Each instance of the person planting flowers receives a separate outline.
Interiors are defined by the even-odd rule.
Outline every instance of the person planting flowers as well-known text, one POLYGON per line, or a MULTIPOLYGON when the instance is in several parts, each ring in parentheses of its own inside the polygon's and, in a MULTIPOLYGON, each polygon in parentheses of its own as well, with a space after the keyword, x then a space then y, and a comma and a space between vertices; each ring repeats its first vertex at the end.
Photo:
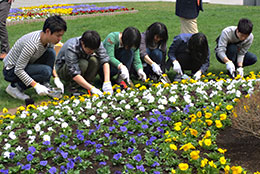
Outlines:
POLYGON ((182 33, 182 34, 175 36, 173 41, 168 51, 168 56, 169 58, 166 64, 166 68, 169 70, 172 65, 174 71, 179 75, 183 75, 183 71, 186 70, 191 70, 192 73, 195 80, 197 80, 201 78, 202 73, 206 72, 209 67, 210 57, 210 52, 207 39, 205 35, 202 33, 191 34, 189 33, 182 33))
POLYGON ((140 55, 141 58, 143 63, 144 71, 149 78, 154 79, 158 79, 158 76, 162 74, 164 71, 165 67, 165 63, 167 48, 166 44, 168 39, 168 33, 167 28, 164 24, 159 22, 155 22, 149 26, 145 32, 141 34, 140 55))
POLYGON ((91 91, 91 93, 101 96, 104 94, 100 90, 91 84, 98 72, 101 67, 104 74, 104 82, 102 88, 104 92, 109 92, 111 95, 113 92, 112 86, 110 80, 110 75, 109 58, 104 47, 102 43, 99 35, 96 31, 88 30, 83 33, 81 37, 72 38, 65 42, 58 55, 56 63, 57 72, 62 79, 70 84, 70 88, 75 87, 75 83, 84 88, 91 91), (73 85, 73 81, 75 82, 73 85))
POLYGON ((248 52, 248 50, 252 44, 254 35, 252 34, 253 26, 252 22, 249 19, 243 18, 238 21, 239 22, 237 26, 230 26, 225 28, 222 32, 220 36, 216 39, 217 45, 215 49, 216 55, 217 60, 222 63, 226 63, 226 68, 232 77, 234 77, 236 71, 242 78, 244 74, 243 67, 245 66, 249 66, 255 64, 257 60, 257 56, 255 54, 248 52))
POLYGON ((53 48, 54 44, 56 44, 61 40, 64 33, 67 29, 66 21, 59 16, 51 16, 46 19, 43 27, 42 31, 35 31, 27 34, 18 39, 7 55, 4 60, 4 65, 3 74, 6 81, 11 82, 6 89, 6 92, 13 97, 21 100, 25 100, 31 98, 23 92, 32 86, 39 95, 48 95, 50 89, 47 87, 50 81, 51 75, 53 74, 55 85, 63 91, 64 91, 64 87, 57 74, 54 68, 54 64, 56 56, 56 54, 53 48))
POLYGON ((128 27, 122 32, 124 33, 118 32, 113 32, 109 34, 108 35, 103 42, 104 46, 105 47, 110 58, 111 72, 111 77, 117 75, 115 74, 119 74, 118 76, 117 83, 123 82, 122 81, 122 80, 126 80, 129 84, 130 79, 130 75, 129 73, 132 66, 136 71, 140 79, 144 81, 146 80, 146 75, 143 69, 142 63, 140 57, 139 49, 141 37, 141 35, 138 29, 134 27, 128 27))

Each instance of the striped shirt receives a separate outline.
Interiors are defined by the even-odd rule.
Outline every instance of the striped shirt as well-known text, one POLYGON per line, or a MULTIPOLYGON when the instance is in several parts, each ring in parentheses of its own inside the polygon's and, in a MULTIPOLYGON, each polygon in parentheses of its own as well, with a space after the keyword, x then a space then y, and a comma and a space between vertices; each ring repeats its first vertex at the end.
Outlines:
POLYGON ((53 47, 53 44, 48 44, 45 48, 43 45, 40 40, 40 35, 41 31, 34 31, 23 36, 18 40, 16 42, 9 52, 4 60, 4 65, 7 70, 14 68, 14 72, 21 81, 27 86, 29 86, 33 80, 25 71, 25 69, 28 64, 32 64, 44 54, 48 47, 53 47))

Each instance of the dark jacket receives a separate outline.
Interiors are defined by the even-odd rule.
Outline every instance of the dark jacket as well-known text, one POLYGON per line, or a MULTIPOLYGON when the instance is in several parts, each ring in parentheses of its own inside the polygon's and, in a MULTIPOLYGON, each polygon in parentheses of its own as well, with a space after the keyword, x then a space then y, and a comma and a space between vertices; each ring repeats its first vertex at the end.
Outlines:
POLYGON ((74 77, 77 75, 81 74, 81 71, 79 65, 79 59, 84 59, 88 60, 91 56, 96 56, 100 63, 100 65, 102 65, 109 62, 109 57, 107 53, 101 41, 100 47, 91 55, 87 54, 84 52, 80 43, 80 37, 74 37, 76 38, 72 38, 65 42, 65 43, 62 47, 57 56, 56 64, 56 68, 57 70, 63 66, 65 64, 68 66, 69 70, 71 76, 74 77))
POLYGON ((176 0, 176 7, 175 14, 180 17, 188 19, 194 19, 198 17, 200 9, 202 11, 203 11, 202 2, 202 0, 200 0, 200 4, 198 7, 197 0, 176 0))
MULTIPOLYGON (((169 57, 167 61, 166 66, 167 70, 169 70, 172 66, 172 62, 177 59, 178 55, 183 54, 191 55, 190 54, 188 47, 188 42, 191 37, 194 34, 188 33, 182 33, 182 34, 175 36, 173 41, 170 47, 169 48, 168 53, 168 57, 169 57)), ((200 69, 202 72, 203 74, 209 68, 210 60, 210 50, 208 50, 208 55, 205 63, 201 65, 200 69)), ((192 57, 190 55, 190 60, 193 60, 192 59, 192 57)))

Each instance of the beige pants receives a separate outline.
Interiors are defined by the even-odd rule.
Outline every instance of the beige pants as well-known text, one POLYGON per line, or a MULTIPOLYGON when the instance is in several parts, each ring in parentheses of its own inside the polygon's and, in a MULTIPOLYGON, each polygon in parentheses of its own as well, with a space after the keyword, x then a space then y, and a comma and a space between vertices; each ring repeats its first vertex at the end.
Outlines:
POLYGON ((198 33, 197 20, 197 18, 193 19, 187 19, 180 17, 181 27, 181 33, 190 33, 195 34, 193 33, 198 33))

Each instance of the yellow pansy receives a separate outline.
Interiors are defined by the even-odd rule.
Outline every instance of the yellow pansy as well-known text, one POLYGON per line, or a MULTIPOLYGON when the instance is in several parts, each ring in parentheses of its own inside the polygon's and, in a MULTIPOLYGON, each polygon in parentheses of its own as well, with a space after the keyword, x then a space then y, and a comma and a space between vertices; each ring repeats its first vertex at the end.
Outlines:
POLYGON ((181 129, 181 127, 180 126, 176 126, 173 128, 177 131, 180 131, 181 129))
POLYGON ((146 87, 146 85, 145 87, 144 85, 139 88, 140 91, 148 89, 146 87))
POLYGON ((206 139, 205 138, 204 143, 206 146, 211 146, 212 142, 211 139, 206 139))
POLYGON ((218 151, 223 154, 228 150, 226 149, 224 149, 218 148, 218 151))
POLYGON ((211 134, 210 130, 207 130, 205 135, 204 138, 207 138, 211 136, 211 134))
POLYGON ((175 150, 177 150, 177 146, 174 144, 170 144, 170 149, 177 151, 175 150))
POLYGON ((215 123, 217 128, 221 128, 223 126, 220 120, 215 120, 215 123))
POLYGON ((8 109, 7 108, 3 108, 2 112, 5 113, 9 112, 8 111, 8 109))
POLYGON ((213 122, 214 121, 208 119, 204 121, 206 122, 208 126, 211 126, 213 122))
POLYGON ((194 160, 197 160, 200 156, 199 155, 200 151, 196 150, 197 151, 193 151, 190 153, 190 157, 194 160))
POLYGON ((13 119, 17 116, 13 115, 8 117, 11 119, 13 119))
POLYGON ((224 112, 223 114, 220 114, 220 120, 226 120, 227 116, 224 112))
POLYGON ((225 165, 226 164, 226 160, 224 156, 222 156, 222 158, 221 156, 219 160, 222 165, 225 165))
POLYGON ((122 92, 121 91, 121 89, 117 88, 116 91, 118 93, 122 92))
POLYGON ((171 142, 172 141, 171 138, 167 138, 166 140, 165 138, 165 142, 171 142))
POLYGON ((190 128, 190 130, 189 128, 190 132, 193 136, 197 136, 198 132, 197 130, 190 128))
POLYGON ((165 135, 168 135, 169 133, 169 131, 166 131, 165 135))
POLYGON ((180 150, 184 149, 182 150, 186 151, 190 149, 195 149, 195 147, 190 143, 188 143, 184 145, 180 148, 180 150))
POLYGON ((217 167, 212 160, 211 162, 210 160, 209 165, 212 167, 217 168, 217 167))
POLYGON ((207 112, 206 114, 205 112, 205 118, 209 119, 210 117, 211 119, 212 113, 207 112))
POLYGON ((208 159, 204 158, 206 159, 201 160, 201 166, 202 168, 206 166, 205 165, 208 163, 208 159))
POLYGON ((225 173, 225 174, 229 174, 230 168, 229 164, 228 166, 227 164, 224 169, 225 173))
POLYGON ((241 166, 232 166, 231 169, 233 173, 234 174, 241 174, 243 170, 241 166))
POLYGON ((227 105, 226 108, 228 110, 232 110, 233 108, 233 106, 231 105, 227 105))
POLYGON ((181 163, 177 166, 179 166, 180 170, 185 171, 189 168, 189 165, 186 163, 181 163))
POLYGON ((173 168, 171 171, 171 174, 176 174, 176 172, 173 168))
POLYGON ((198 115, 196 116, 200 118, 202 115, 202 113, 203 112, 199 111, 195 114, 198 115))

